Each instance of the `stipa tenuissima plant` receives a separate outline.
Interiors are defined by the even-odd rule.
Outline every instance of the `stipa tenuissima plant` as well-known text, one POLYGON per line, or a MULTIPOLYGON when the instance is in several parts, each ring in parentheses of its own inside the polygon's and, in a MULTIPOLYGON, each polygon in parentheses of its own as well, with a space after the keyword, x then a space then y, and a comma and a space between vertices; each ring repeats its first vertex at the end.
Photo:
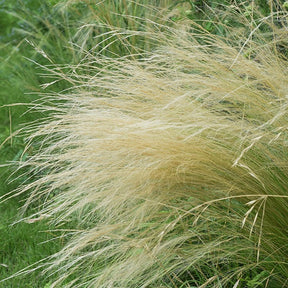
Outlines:
MULTIPOLYGON (((59 273, 59 278, 51 287, 269 287, 286 287, 288 274, 287 219, 288 201, 287 146, 288 110, 287 93, 287 35, 286 14, 278 13, 256 21, 249 26, 228 27, 224 37, 212 35, 189 22, 170 28, 153 23, 154 28, 147 32, 125 31, 149 38, 156 48, 152 52, 146 51, 136 57, 112 57, 88 54, 78 66, 68 66, 70 72, 64 74, 55 66, 54 77, 68 81, 71 87, 61 93, 46 95, 42 104, 35 107, 49 112, 49 118, 28 128, 30 144, 36 152, 21 165, 31 167, 32 182, 19 192, 32 191, 26 205, 42 201, 40 214, 50 216, 56 224, 77 217, 81 228, 72 235, 67 245, 58 253, 38 266, 50 273, 59 273)), ((243 17, 236 13, 239 22, 243 17)))

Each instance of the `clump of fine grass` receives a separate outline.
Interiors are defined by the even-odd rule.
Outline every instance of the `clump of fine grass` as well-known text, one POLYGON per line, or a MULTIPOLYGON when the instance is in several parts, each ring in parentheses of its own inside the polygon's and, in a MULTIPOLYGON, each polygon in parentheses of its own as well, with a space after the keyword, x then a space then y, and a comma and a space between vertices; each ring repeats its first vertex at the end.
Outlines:
POLYGON ((153 51, 137 50, 137 57, 118 57, 88 53, 78 66, 69 65, 70 73, 61 74, 56 66, 54 78, 65 79, 72 87, 59 93, 46 95, 42 104, 35 107, 43 111, 50 111, 49 118, 27 128, 29 143, 36 153, 20 165, 29 168, 34 181, 18 192, 32 191, 26 205, 43 200, 41 214, 50 215, 54 223, 78 218, 83 228, 76 232, 64 248, 38 267, 45 269, 47 273, 59 273, 59 278, 51 287, 192 287, 242 287, 256 285, 266 287, 286 287, 288 274, 287 219, 287 120, 287 13, 279 12, 261 18, 247 26, 249 19, 232 8, 226 16, 238 20, 240 28, 226 26, 225 37, 213 35, 191 21, 169 27, 154 23, 148 30, 135 33, 153 43, 153 51))

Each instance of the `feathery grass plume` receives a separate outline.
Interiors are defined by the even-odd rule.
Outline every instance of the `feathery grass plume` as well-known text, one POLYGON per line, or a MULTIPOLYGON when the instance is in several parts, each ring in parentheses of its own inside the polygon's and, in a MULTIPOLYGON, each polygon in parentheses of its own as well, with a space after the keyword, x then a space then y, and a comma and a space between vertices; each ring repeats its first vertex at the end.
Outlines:
MULTIPOLYGON (((56 65, 54 77, 68 81, 72 87, 59 93, 46 95, 42 104, 34 108, 43 111, 51 111, 48 118, 27 128, 29 145, 37 152, 20 165, 30 168, 32 181, 18 192, 32 191, 25 207, 41 202, 41 215, 49 215, 55 224, 77 218, 81 228, 72 235, 68 245, 40 266, 48 273, 59 273, 59 278, 51 287, 257 287, 286 287, 288 274, 287 219, 288 202, 287 185, 287 105, 287 13, 279 12, 257 19, 247 26, 251 19, 230 7, 226 15, 231 23, 238 21, 238 26, 226 26, 225 37, 211 34, 190 20, 169 27, 153 22, 147 31, 124 31, 131 34, 149 39, 155 49, 138 51, 137 57, 96 54, 88 53, 78 66, 68 65, 70 71, 62 74, 56 65)), ((118 33, 120 39, 125 35, 118 33)))

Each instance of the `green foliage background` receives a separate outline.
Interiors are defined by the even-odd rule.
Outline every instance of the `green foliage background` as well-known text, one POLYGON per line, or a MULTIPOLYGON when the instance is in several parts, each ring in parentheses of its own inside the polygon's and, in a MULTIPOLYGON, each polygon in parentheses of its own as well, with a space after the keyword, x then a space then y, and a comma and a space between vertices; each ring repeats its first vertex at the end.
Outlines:
MULTIPOLYGON (((55 61, 64 62, 69 61, 69 56, 62 47, 58 46, 58 51, 55 50, 54 32, 49 30, 49 26, 58 21, 62 21, 61 15, 56 16, 54 21, 53 5, 55 1, 9 1, 0 1, 0 136, 0 197, 14 190, 22 183, 29 180, 14 171, 16 166, 7 166, 7 164, 24 159, 29 151, 24 152, 25 144, 22 136, 17 135, 16 131, 24 127, 26 123, 34 121, 43 116, 29 111, 31 103, 40 97, 41 86, 47 79, 40 74, 41 69, 34 62, 44 65, 48 63, 47 59, 37 52, 37 47, 41 47, 55 51, 53 57, 55 61)), ((36 222, 32 224, 23 222, 13 225, 12 224, 19 219, 19 209, 23 205, 26 195, 20 197, 12 198, 0 204, 0 280, 9 277, 24 268, 58 251, 65 242, 60 233, 50 231, 51 227, 46 221, 36 222), (53 241, 45 242, 55 237, 58 238, 53 241)), ((0 283, 0 287, 6 288, 23 287, 49 287, 49 281, 37 273, 33 273, 28 276, 21 276, 0 283)), ((61 228, 67 228, 67 224, 61 228)))

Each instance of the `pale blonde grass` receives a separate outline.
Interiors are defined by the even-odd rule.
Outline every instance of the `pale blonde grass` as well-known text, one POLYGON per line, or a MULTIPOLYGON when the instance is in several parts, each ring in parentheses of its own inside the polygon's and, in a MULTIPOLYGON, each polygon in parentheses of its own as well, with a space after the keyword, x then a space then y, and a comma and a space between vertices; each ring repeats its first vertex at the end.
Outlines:
POLYGON ((142 32, 154 42, 155 49, 141 53, 136 60, 130 57, 111 58, 99 55, 95 57, 90 54, 77 66, 70 66, 72 72, 63 74, 55 67, 55 78, 66 79, 73 87, 54 95, 47 95, 37 109, 50 112, 49 118, 27 129, 29 145, 38 151, 21 165, 30 167, 33 181, 22 188, 21 192, 32 191, 25 207, 42 199, 43 205, 40 214, 50 215, 55 224, 77 218, 84 228, 74 235, 66 246, 49 260, 46 273, 59 273, 59 280, 51 287, 178 287, 185 272, 190 274, 191 282, 197 273, 203 275, 198 287, 237 287, 239 279, 252 268, 268 271, 284 288, 287 268, 287 142, 287 59, 277 49, 277 44, 286 45, 288 27, 278 28, 266 18, 262 20, 270 25, 270 38, 264 38, 258 26, 244 44, 239 46, 245 31, 228 30, 226 38, 209 34, 193 23, 186 23, 173 28, 153 23, 155 31, 142 32))

